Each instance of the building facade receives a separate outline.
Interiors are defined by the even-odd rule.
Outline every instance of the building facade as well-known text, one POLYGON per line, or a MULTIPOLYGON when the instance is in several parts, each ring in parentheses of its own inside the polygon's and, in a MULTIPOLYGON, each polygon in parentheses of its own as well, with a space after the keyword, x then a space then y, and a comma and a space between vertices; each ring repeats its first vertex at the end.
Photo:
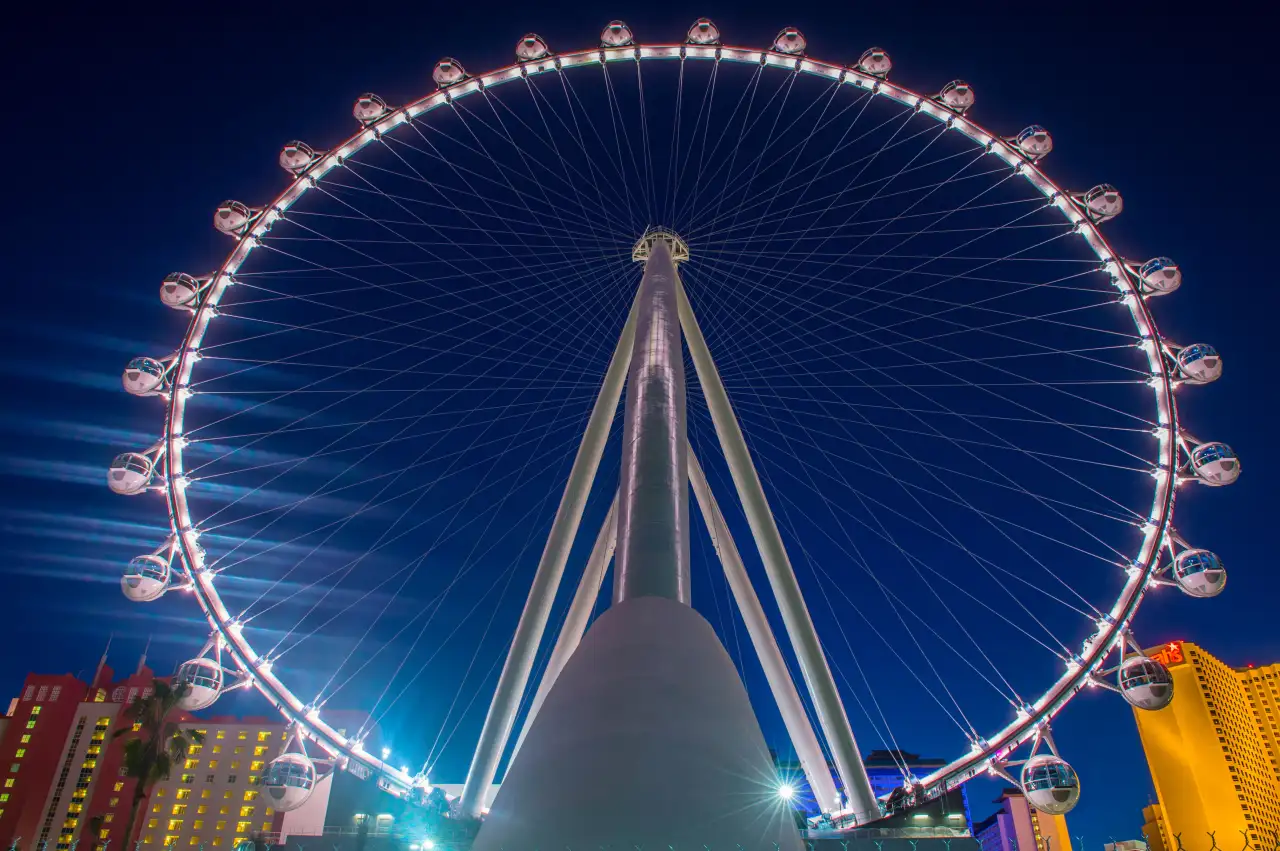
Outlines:
POLYGON ((1034 810, 1018 788, 1006 788, 995 802, 1001 806, 995 813, 974 825, 973 832, 983 851, 1071 851, 1072 847, 1065 817, 1060 815, 1050 815, 1034 810))
POLYGON ((103 658, 88 683, 69 675, 29 675, 13 704, 0 743, 0 762, 6 769, 0 791, 0 845, 68 851, 75 842, 109 838, 125 822, 134 782, 119 776, 121 745, 112 744, 124 707, 141 696, 149 696, 156 677, 141 660, 132 675, 118 682, 103 658))
POLYGON ((1180 835, 1187 848, 1194 848, 1212 832, 1219 836, 1247 836, 1251 848, 1271 850, 1280 834, 1280 770, 1277 766, 1280 713, 1280 665, 1231 667, 1190 642, 1174 642, 1146 652, 1166 663, 1174 680, 1174 698, 1167 708, 1152 712, 1135 710, 1135 717, 1158 799, 1166 847, 1180 835))
POLYGON ((1142 831, 1148 846, 1149 851, 1176 851, 1166 832, 1163 815, 1160 804, 1151 804, 1143 809, 1142 813, 1143 823, 1142 831))
POLYGON ((267 763, 280 753, 287 735, 284 723, 263 718, 241 719, 218 717, 207 720, 190 718, 185 726, 204 735, 204 743, 192 746, 186 763, 150 790, 137 839, 141 849, 179 848, 232 848, 257 833, 278 833, 277 814, 269 805, 259 781, 267 763))
POLYGON ((174 767, 169 778, 154 785, 144 799, 131 837, 124 836, 134 802, 135 782, 124 775, 123 758, 130 725, 127 706, 151 695, 157 678, 141 661, 132 675, 118 682, 104 660, 88 683, 73 676, 29 675, 0 730, 0 848, 18 847, 19 851, 69 851, 77 841, 87 849, 106 842, 112 847, 234 849, 240 841, 261 834, 275 835, 314 824, 323 832, 329 783, 321 782, 301 812, 284 814, 273 811, 259 782, 268 762, 280 754, 286 739, 286 725, 276 719, 217 717, 202 719, 180 712, 175 718, 182 727, 203 733, 204 743, 192 746, 186 763, 174 767))

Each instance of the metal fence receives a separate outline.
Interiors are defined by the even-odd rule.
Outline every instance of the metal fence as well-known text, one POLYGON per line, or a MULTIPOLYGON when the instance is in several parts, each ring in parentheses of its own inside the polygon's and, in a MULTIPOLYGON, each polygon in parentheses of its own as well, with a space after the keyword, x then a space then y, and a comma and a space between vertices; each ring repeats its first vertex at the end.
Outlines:
MULTIPOLYGON (((1254 839, 1244 830, 1238 830, 1239 838, 1235 838, 1231 832, 1223 831, 1210 831, 1201 836, 1186 836, 1174 834, 1172 848, 1162 839, 1156 841, 1155 845, 1165 847, 1166 851, 1280 851, 1280 832, 1273 831, 1269 837, 1265 837, 1264 832, 1257 832, 1259 839, 1254 839)), ((1141 837, 1151 849, 1153 843, 1145 832, 1141 837)))

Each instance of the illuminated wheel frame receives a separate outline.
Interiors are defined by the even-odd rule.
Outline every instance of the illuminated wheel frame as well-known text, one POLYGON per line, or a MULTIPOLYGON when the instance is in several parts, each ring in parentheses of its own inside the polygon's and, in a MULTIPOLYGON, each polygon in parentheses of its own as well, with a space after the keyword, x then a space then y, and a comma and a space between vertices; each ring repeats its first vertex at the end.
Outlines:
POLYGON ((363 96, 355 109, 363 127, 336 148, 320 154, 297 142, 286 148, 280 163, 296 175, 293 183, 262 209, 229 203, 218 228, 240 239, 216 273, 201 279, 185 277, 184 290, 165 303, 194 310, 180 349, 164 365, 161 388, 147 391, 169 395, 164 439, 151 453, 165 480, 173 539, 164 549, 180 553, 182 572, 214 632, 206 651, 218 659, 224 653, 239 674, 226 688, 252 686, 262 693, 302 736, 323 748, 339 767, 376 775, 382 789, 405 797, 426 783, 364 751, 361 741, 348 738, 321 720, 319 710, 300 701, 243 638, 241 629, 222 602, 206 567, 185 497, 183 424, 189 385, 201 343, 226 287, 271 224, 337 165, 400 124, 488 88, 530 76, 610 62, 678 60, 744 63, 811 75, 862 89, 926 114, 1003 160, 1048 199, 1081 235, 1109 274, 1143 341, 1158 418, 1158 467, 1152 471, 1155 492, 1149 520, 1142 528, 1142 542, 1118 599, 1059 679, 1043 695, 1020 710, 1012 723, 990 736, 973 742, 970 752, 923 779, 915 793, 931 798, 977 775, 1025 763, 1011 759, 1016 749, 1031 743, 1033 756, 1043 740, 1052 748, 1047 723, 1083 687, 1103 684, 1099 677, 1110 654, 1118 651, 1123 658, 1130 623, 1148 587, 1174 582, 1163 577, 1173 564, 1161 565, 1161 550, 1193 552, 1173 531, 1171 523, 1176 486, 1183 480, 1203 479, 1195 450, 1207 445, 1180 431, 1172 392, 1180 383, 1200 383, 1180 368, 1179 349, 1161 338, 1145 299, 1173 290, 1178 280, 1162 288, 1154 276, 1176 270, 1168 260, 1137 266, 1119 257, 1097 227, 1118 211, 1118 194, 1105 184, 1083 196, 1064 191, 1036 165, 1051 144, 1042 128, 1030 128, 1018 137, 1004 138, 981 127, 965 115, 973 96, 966 84, 952 83, 939 96, 925 96, 885 80, 887 55, 874 48, 852 69, 811 59, 780 44, 769 50, 702 44, 600 47, 564 54, 534 51, 528 60, 473 77, 465 77, 456 61, 446 59, 437 68, 436 79, 444 87, 403 107, 392 109, 375 96, 363 96))

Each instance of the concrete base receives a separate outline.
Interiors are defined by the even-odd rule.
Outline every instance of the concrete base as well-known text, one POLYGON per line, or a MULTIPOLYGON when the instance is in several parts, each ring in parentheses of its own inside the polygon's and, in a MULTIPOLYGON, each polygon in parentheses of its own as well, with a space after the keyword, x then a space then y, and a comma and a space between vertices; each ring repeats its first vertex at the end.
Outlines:
POLYGON ((802 845, 788 806, 777 795, 778 783, 764 738, 732 661, 704 618, 686 605, 661 597, 637 597, 612 606, 593 625, 551 689, 475 840, 474 851, 598 851, 601 847, 725 851, 799 851, 802 845))

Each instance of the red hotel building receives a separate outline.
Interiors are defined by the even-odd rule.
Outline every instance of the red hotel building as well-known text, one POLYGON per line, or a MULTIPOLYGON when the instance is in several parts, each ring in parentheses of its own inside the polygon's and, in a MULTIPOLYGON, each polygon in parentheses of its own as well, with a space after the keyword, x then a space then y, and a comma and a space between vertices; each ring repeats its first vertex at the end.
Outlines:
MULTIPOLYGON (((20 851, 69 851, 77 841, 88 851, 104 841, 126 849, 138 841, 155 848, 205 844, 229 850, 250 833, 279 831, 283 814, 273 812, 256 786, 263 767, 285 742, 285 725, 276 719, 216 717, 200 720, 184 713, 178 717, 183 724, 206 732, 206 745, 194 747, 186 764, 175 766, 169 779, 156 784, 144 803, 131 838, 122 836, 133 800, 134 781, 122 776, 123 741, 113 735, 124 726, 122 711, 134 701, 150 695, 156 676, 141 660, 132 675, 118 682, 103 659, 89 684, 71 675, 28 675, 0 733, 0 848, 16 848, 20 851)), ((322 820, 327 794, 316 802, 322 820)))

